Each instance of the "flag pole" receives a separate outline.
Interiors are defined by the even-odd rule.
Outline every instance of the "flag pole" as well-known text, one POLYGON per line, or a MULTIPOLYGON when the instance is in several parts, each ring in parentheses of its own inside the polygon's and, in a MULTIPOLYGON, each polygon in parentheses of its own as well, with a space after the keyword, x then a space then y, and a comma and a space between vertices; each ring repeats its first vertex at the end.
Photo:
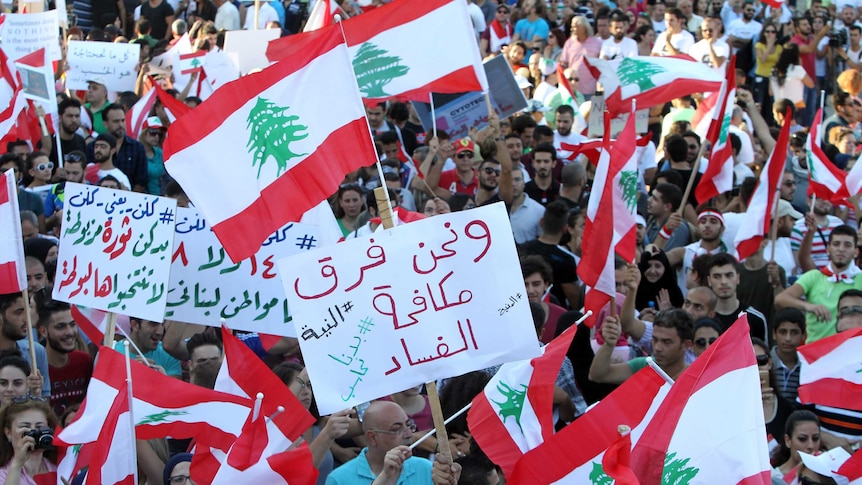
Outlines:
POLYGON ((686 205, 691 193, 696 175, 698 174, 700 162, 704 155, 707 140, 702 140, 702 142, 695 161, 692 165, 692 172, 689 179, 679 207, 677 211, 682 217, 684 213, 686 205))
POLYGON ((434 137, 438 137, 437 136, 436 117, 433 97, 433 93, 429 93, 430 108, 431 112, 432 128, 432 132, 434 137))
MULTIPOLYGON (((129 349, 129 345, 131 342, 128 338, 124 343, 124 349, 126 373, 126 378, 128 398, 129 408, 129 418, 131 422, 132 429, 134 433, 136 423, 134 417, 134 400, 132 386, 131 361, 129 349)), ((138 467, 134 466, 134 483, 138 483, 138 467)), ((135 451, 135 460, 137 463, 137 451, 135 451)), ((137 446, 137 441, 134 440, 135 450, 137 446)), ((115 315, 112 311, 109 315, 115 315)))
MULTIPOLYGON (((23 297, 25 305, 25 309, 27 325, 27 336, 29 347, 31 370, 31 375, 37 375, 38 368, 36 362, 35 343, 33 335, 33 324, 30 309, 30 302, 29 291, 26 286, 23 290, 23 297)), ((42 376, 43 380, 49 376, 42 376)))
POLYGON ((655 362, 652 357, 647 357, 646 359, 649 366, 665 380, 669 384, 673 385, 675 381, 662 369, 655 362))
POLYGON ((811 200, 811 204, 809 210, 809 214, 812 215, 814 214, 814 206, 816 202, 816 194, 812 194, 811 200))
POLYGON ((770 236, 769 238, 771 242, 770 262, 774 262, 775 250, 777 235, 777 225, 778 202, 780 199, 780 187, 776 192, 774 197, 774 201, 772 213, 771 217, 772 219, 772 223, 770 229, 770 236))
POLYGON ((260 1, 261 0, 255 0, 254 5, 254 30, 258 30, 259 28, 258 23, 259 19, 260 1))
MULTIPOLYGON (((468 410, 472 406, 472 402, 470 402, 462 408, 444 421, 444 424, 448 424, 462 414, 468 410)), ((436 429, 432 429, 421 437, 415 442, 408 447, 412 450, 428 438, 432 436, 436 433, 436 429)))
POLYGON ((115 334, 116 318, 117 318, 116 313, 112 312, 108 312, 107 316, 107 320, 103 343, 104 345, 109 347, 113 347, 114 338, 115 334))
MULTIPOLYGON (((142 358, 144 358, 144 354, 138 347, 131 339, 122 328, 120 328, 120 332, 125 336, 126 340, 142 358)), ((111 314, 115 315, 112 311, 111 314)), ((113 341, 113 336, 112 339, 113 341)))

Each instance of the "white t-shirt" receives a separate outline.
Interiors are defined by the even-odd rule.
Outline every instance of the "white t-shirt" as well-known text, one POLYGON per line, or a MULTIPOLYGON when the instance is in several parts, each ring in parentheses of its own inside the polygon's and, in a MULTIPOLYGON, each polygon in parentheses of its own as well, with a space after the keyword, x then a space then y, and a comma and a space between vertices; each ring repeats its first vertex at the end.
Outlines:
POLYGON ((117 168, 115 168, 108 170, 104 170, 100 169, 98 172, 98 177, 100 181, 103 178, 108 175, 110 175, 117 179, 119 182, 125 186, 126 190, 131 190, 132 186, 128 178, 124 172, 117 168))
POLYGON ((617 58, 630 57, 634 57, 638 55, 638 46, 636 41, 628 37, 624 37, 618 44, 612 36, 602 43, 602 45, 599 56, 601 58, 611 60, 617 58))
MULTIPOLYGON (((557 151, 557 157, 567 163, 568 163, 567 157, 573 153, 567 150, 561 150, 561 143, 564 142, 570 144, 577 144, 587 139, 586 137, 577 132, 577 126, 574 126, 568 136, 561 136, 558 131, 554 131, 554 146, 557 151)), ((578 125, 576 121, 574 125, 578 125)))
POLYGON ((741 148, 737 157, 739 164, 749 165, 754 162, 754 152, 751 137, 744 131, 736 126, 731 124, 728 129, 728 133, 732 133, 739 137, 741 144, 741 148))
POLYGON ((770 77, 770 83, 774 99, 778 100, 783 99, 788 99, 797 104, 804 101, 804 87, 803 80, 807 74, 801 65, 793 65, 788 70, 783 85, 779 86, 776 76, 770 77))
MULTIPOLYGON (((742 18, 732 21, 727 27, 728 36, 731 36, 742 39, 750 40, 758 38, 762 29, 762 25, 758 22, 753 20, 746 22, 742 18)), ((734 54, 738 52, 738 48, 733 48, 733 52, 734 54)))
POLYGON ((214 23, 217 30, 240 30, 240 17, 238 9, 229 1, 227 1, 218 8, 216 14, 215 21, 214 23))
POLYGON ((659 21, 652 21, 653 29, 657 35, 663 33, 667 28, 665 21, 663 19, 659 21))
MULTIPOLYGON (((271 21, 279 21, 278 15, 275 9, 266 1, 262 1, 260 4, 260 10, 258 16, 258 29, 265 29, 267 24, 271 21)), ((253 3, 246 8, 246 19, 243 28, 245 30, 254 30, 254 5, 253 3)))
MULTIPOLYGON (((708 40, 704 39, 694 44, 689 51, 689 55, 697 61, 699 61, 709 66, 719 73, 724 75, 725 67, 723 63, 721 66, 714 66, 711 60, 708 40)), ((721 40, 717 40, 713 45, 713 49, 717 57, 724 57, 726 63, 729 57, 730 47, 727 43, 721 40)))
MULTIPOLYGON (((678 33, 671 36, 670 43, 673 47, 682 53, 686 55, 694 44, 694 37, 687 31, 683 30, 678 33)), ((668 49, 665 35, 663 34, 657 36, 655 44, 651 52, 655 54, 663 56, 672 55, 668 49)))

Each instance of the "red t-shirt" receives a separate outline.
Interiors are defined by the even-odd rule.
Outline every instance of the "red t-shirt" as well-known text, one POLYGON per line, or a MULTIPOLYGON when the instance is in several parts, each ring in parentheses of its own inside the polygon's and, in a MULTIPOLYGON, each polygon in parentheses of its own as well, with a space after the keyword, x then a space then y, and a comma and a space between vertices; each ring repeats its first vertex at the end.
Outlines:
POLYGON ((69 361, 64 367, 58 368, 49 365, 49 376, 51 387, 50 405, 58 416, 62 415, 69 406, 83 401, 89 380, 93 371, 93 363, 90 355, 84 352, 75 350, 69 354, 69 361))
POLYGON ((475 172, 470 183, 466 185, 461 182, 456 169, 441 172, 438 188, 439 187, 452 193, 464 193, 472 196, 476 194, 478 187, 478 179, 475 172))
MULTIPOLYGON (((815 61, 816 61, 816 52, 812 51, 811 53, 804 54, 800 53, 800 63, 808 75, 811 79, 816 79, 815 61)), ((798 33, 792 37, 790 42, 796 44, 801 47, 808 45, 813 41, 813 39, 801 37, 798 33)))

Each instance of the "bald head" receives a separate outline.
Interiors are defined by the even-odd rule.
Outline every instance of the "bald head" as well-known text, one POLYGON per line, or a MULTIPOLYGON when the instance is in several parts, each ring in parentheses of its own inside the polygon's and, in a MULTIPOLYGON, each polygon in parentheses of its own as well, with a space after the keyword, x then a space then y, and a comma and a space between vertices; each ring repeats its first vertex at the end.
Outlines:
POLYGON ((690 289, 685 297, 683 308, 695 321, 701 318, 714 316, 717 303, 717 297, 711 288, 700 286, 690 289))
POLYGON ((402 423, 407 420, 406 414, 398 404, 390 401, 375 401, 369 405, 363 416, 362 427, 365 432, 375 429, 382 429, 387 430, 393 424, 402 423))

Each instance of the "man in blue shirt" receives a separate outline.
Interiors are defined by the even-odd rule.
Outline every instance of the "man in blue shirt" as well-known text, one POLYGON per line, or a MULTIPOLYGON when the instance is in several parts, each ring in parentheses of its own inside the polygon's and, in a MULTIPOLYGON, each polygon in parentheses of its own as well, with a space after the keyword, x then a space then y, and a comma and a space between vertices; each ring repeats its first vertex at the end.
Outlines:
MULTIPOLYGON (((182 370, 180 362, 165 351, 161 341, 164 335, 164 325, 159 322, 154 322, 131 317, 129 338, 144 355, 138 356, 134 346, 130 348, 133 357, 146 359, 145 363, 169 376, 182 379, 182 370)), ((124 353, 124 347, 121 340, 114 344, 114 350, 124 353)))

